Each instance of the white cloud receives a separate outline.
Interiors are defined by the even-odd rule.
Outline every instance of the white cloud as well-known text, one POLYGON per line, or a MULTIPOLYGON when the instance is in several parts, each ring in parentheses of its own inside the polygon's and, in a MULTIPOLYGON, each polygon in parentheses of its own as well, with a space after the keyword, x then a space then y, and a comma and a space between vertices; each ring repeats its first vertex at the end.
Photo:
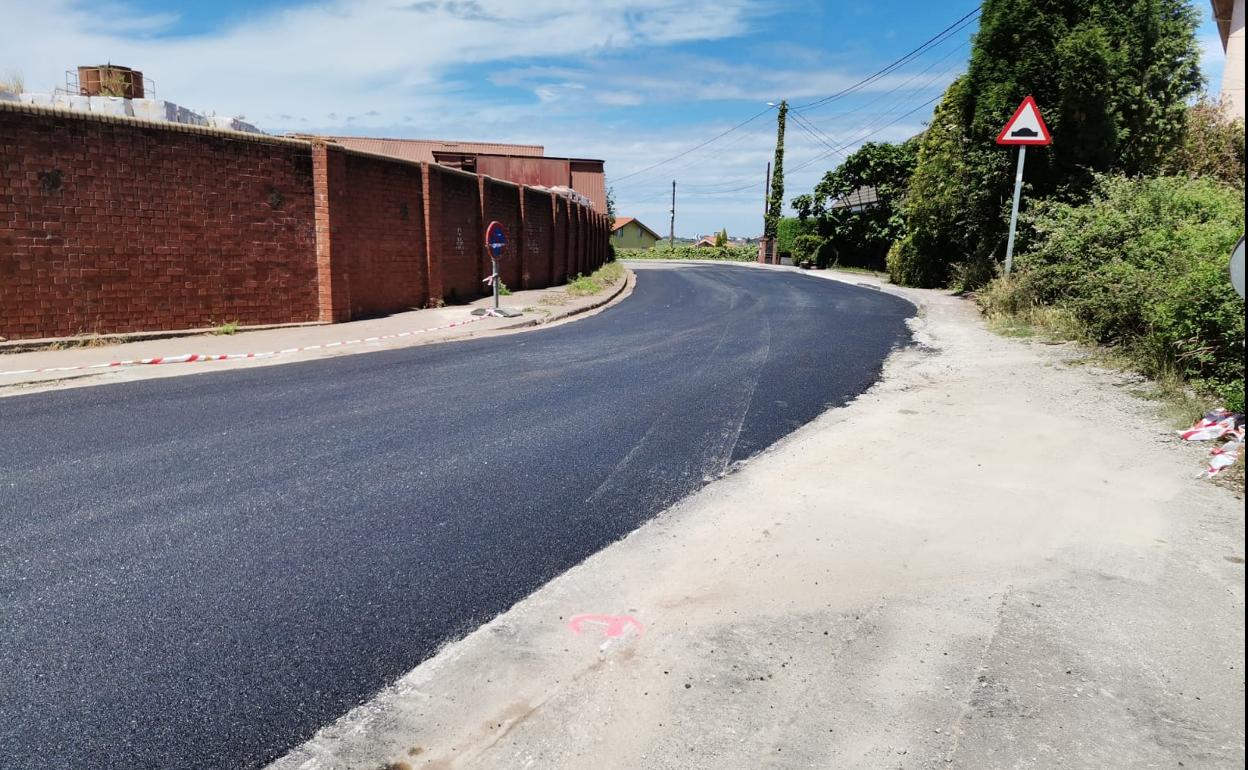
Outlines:
POLYGON ((616 48, 657 46, 692 39, 715 39, 744 33, 750 0, 604 0, 572 4, 557 0, 527 0, 523 3, 494 0, 362 0, 296 6, 249 19, 221 30, 187 36, 157 35, 177 19, 167 14, 143 15, 119 3, 103 6, 53 0, 35 3, 7 3, 0 39, 6 65, 22 70, 32 88, 61 83, 64 71, 79 64, 109 61, 135 67, 156 80, 160 96, 202 111, 316 120, 328 114, 351 115, 378 112, 376 123, 398 122, 405 115, 429 115, 424 122, 435 126, 451 105, 473 100, 475 95, 447 78, 456 68, 537 58, 576 61, 616 48))
MULTIPOLYGON (((142 14, 116 0, 107 5, 61 0, 0 0, 5 21, 0 28, 0 68, 22 71, 29 88, 43 90, 63 83, 63 72, 77 65, 110 61, 140 69, 156 81, 159 96, 200 111, 245 116, 265 129, 530 142, 546 145, 548 154, 604 158, 609 181, 686 150, 740 120, 689 120, 707 103, 739 102, 722 112, 747 116, 781 95, 799 101, 833 93, 858 80, 863 63, 854 57, 745 38, 759 15, 770 11, 774 0, 601 0, 571 4, 561 0, 332 0, 263 13, 196 35, 173 34, 179 20, 172 14, 142 14), (607 117, 633 107, 671 111, 679 128, 642 128, 607 117), (694 56, 671 45, 694 40, 722 40, 727 56, 694 56)), ((774 114, 696 153, 618 186, 620 213, 635 215, 665 233, 671 178, 679 179, 677 232, 685 235, 727 227, 734 236, 756 234, 761 227, 763 174, 774 145, 774 114)), ((879 114, 929 77, 913 82, 900 73, 875 81, 867 91, 886 97, 882 105, 836 119, 811 115, 835 141, 853 144, 862 133, 896 117, 879 114)), ((840 159, 835 155, 794 172, 795 167, 825 151, 819 143, 789 124, 787 199, 806 191, 840 159)), ((896 140, 914 134, 928 114, 918 113, 870 138, 896 140)), ((668 122, 647 114, 646 124, 668 122)))

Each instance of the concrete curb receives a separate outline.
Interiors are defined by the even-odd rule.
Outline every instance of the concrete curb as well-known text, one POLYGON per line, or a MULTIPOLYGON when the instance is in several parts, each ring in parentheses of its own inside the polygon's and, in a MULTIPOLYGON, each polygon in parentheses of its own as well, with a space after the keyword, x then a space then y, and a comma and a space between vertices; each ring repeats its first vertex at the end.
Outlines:
MULTIPOLYGON (((635 286, 635 274, 625 267, 625 279, 601 297, 595 297, 585 305, 562 309, 548 317, 527 319, 510 325, 478 330, 470 330, 465 334, 439 339, 419 339, 413 336, 410 343, 404 347, 443 344, 490 337, 494 335, 519 333, 544 326, 566 322, 577 317, 597 312, 627 297, 635 286)), ((110 367, 79 371, 49 379, 33 378, 0 384, 0 398, 64 386, 90 386, 98 383, 97 377, 112 372, 123 371, 122 367, 110 367)), ((133 341, 144 341, 193 336, 204 332, 184 331, 175 332, 156 332, 133 341)), ((320 360, 321 356, 311 358, 278 360, 271 358, 247 359, 265 366, 305 361, 320 360)), ((248 327, 247 331, 270 329, 333 325, 319 323, 293 324, 264 327, 248 327)), ((171 372, 162 376, 185 376, 205 371, 189 369, 175 373, 171 372)), ((375 351, 377 349, 361 349, 349 352, 341 348, 336 349, 349 356, 375 351)), ((45 341, 44 347, 49 347, 56 342, 45 341)), ((60 343, 75 338, 64 338, 60 343)), ((114 335, 119 337, 132 335, 114 335)))
POLYGON ((625 268, 625 280, 612 292, 608 296, 590 304, 554 313, 547 317, 530 319, 510 325, 487 331, 513 330, 546 325, 557 322, 604 307, 630 294, 635 286, 635 274, 631 269, 625 268))
MULTIPOLYGON (((96 343, 120 344, 212 334, 217 327, 201 327, 186 329, 115 333, 111 334, 27 339, 7 341, 0 339, 0 356, 7 354, 40 351, 64 346, 68 348, 79 347, 91 347, 96 343)), ((314 321, 294 323, 245 326, 239 326, 235 333, 242 333, 277 329, 331 326, 329 322, 314 321)))
MULTIPOLYGON (((120 344, 212 334, 216 327, 201 327, 187 329, 131 332, 97 335, 26 339, 9 341, 0 339, 0 357, 6 354, 31 352, 56 348, 90 347, 97 343, 120 344)), ((533 319, 498 329, 512 329, 546 324, 598 308, 614 300, 634 278, 632 271, 627 271, 626 280, 608 297, 592 304, 562 312, 543 319, 533 319)), ((238 326, 236 333, 241 333, 290 328, 303 328, 334 325, 328 322, 313 321, 297 323, 238 326)))

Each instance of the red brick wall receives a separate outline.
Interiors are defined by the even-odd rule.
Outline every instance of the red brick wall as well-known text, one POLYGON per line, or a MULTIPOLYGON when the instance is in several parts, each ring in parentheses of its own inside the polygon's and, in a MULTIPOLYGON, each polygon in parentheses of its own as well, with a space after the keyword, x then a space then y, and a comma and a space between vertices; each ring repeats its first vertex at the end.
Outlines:
POLYGON ((601 265, 607 236, 605 218, 567 199, 431 164, 414 164, 317 144, 124 119, 57 112, 0 102, 0 337, 12 339, 199 327, 233 321, 246 325, 316 321, 340 321, 410 309, 438 299, 468 301, 488 292, 482 230, 491 218, 504 223, 514 247, 501 265, 504 283, 513 288, 542 288, 601 265))
POLYGON ((585 274, 586 261, 584 252, 583 217, 583 208, 575 205, 570 207, 571 231, 572 235, 570 249, 571 265, 569 272, 572 277, 585 274))
POLYGON ((553 232, 553 206, 552 195, 524 187, 524 219, 525 223, 524 252, 524 263, 527 276, 525 288, 538 288, 552 285, 552 265, 554 253, 553 232))
POLYGON ((311 152, 306 144, 209 131, 162 129, 131 121, 101 119, 10 107, 0 111, 0 337, 12 339, 196 327, 231 321, 252 325, 318 319, 311 152))
POLYGON ((422 173, 421 166, 330 147, 330 212, 334 278, 345 284, 342 294, 350 318, 368 317, 409 310, 425 306, 428 299, 428 285, 422 173))
POLYGON ((483 228, 479 214, 480 203, 478 178, 471 174, 431 164, 426 166, 429 181, 426 225, 430 272, 439 272, 442 290, 441 296, 449 301, 469 301, 482 295, 484 284, 480 281, 485 275, 480 271, 483 247, 483 228))
POLYGON ((553 269, 552 280, 555 285, 565 283, 568 278, 568 250, 569 227, 568 213, 570 205, 568 199, 551 195, 555 204, 554 215, 554 247, 552 251, 553 261, 553 269))

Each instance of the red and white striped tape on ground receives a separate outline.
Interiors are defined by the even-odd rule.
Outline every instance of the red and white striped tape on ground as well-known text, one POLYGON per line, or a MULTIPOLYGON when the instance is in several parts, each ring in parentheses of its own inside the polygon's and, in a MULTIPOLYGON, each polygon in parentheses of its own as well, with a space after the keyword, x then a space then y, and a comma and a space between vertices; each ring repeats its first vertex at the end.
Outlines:
POLYGON ((37 368, 33 369, 0 371, 0 376, 53 373, 136 366, 265 358, 321 349, 328 349, 401 338, 450 329, 470 324, 482 320, 488 316, 479 316, 441 326, 350 340, 324 343, 264 352, 224 354, 189 354, 118 361, 85 365, 37 368))

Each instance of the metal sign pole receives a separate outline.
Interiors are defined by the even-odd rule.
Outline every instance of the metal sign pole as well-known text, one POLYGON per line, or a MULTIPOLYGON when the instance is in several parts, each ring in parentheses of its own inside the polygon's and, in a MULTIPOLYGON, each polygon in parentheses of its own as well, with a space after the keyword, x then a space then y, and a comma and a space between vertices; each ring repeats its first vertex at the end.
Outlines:
POLYGON ((492 283, 493 287, 494 309, 499 310, 499 298, 500 294, 499 289, 499 272, 497 259, 491 258, 493 274, 493 279, 492 283))
POLYGON ((1015 184, 1011 216, 1004 271, 1007 276, 1012 270, 1013 256, 1017 221, 1019 210, 1026 149, 1026 144, 1020 144, 1019 148, 1015 184))

